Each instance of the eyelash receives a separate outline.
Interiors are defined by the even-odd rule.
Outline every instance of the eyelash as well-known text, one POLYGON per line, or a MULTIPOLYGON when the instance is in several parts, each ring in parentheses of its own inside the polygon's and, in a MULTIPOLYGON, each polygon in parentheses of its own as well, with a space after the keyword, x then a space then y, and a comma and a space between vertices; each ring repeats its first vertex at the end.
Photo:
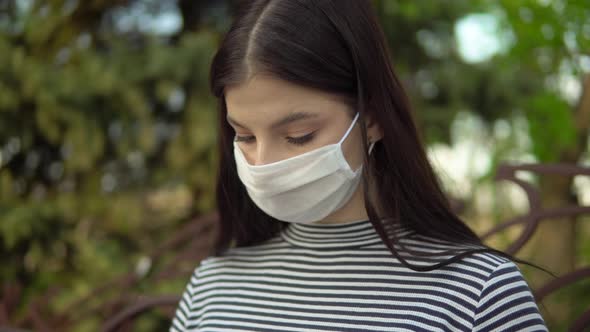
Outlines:
MULTIPOLYGON (((289 143, 297 145, 303 145, 309 142, 314 138, 314 132, 311 133, 303 136, 297 137, 288 137, 286 138, 289 143)), ((254 136, 238 136, 236 135, 234 140, 238 142, 250 143, 255 139, 254 136)))
POLYGON ((297 145, 303 145, 311 141, 314 137, 314 132, 311 133, 303 136, 297 137, 288 137, 287 140, 289 143, 297 145))

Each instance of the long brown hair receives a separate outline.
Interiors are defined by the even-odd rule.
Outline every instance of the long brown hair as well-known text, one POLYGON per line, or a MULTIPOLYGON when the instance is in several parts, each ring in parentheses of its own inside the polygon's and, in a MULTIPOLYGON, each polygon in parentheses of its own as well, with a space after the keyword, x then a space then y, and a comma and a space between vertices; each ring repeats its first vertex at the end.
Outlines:
MULTIPOLYGON (((381 126, 383 137, 375 145, 370 157, 365 153, 363 164, 363 183, 367 214, 375 229, 393 254, 407 267, 417 271, 429 271, 451 263, 476 252, 492 252, 516 261, 544 269, 483 244, 480 238, 454 213, 428 158, 414 121, 408 98, 390 63, 390 55, 380 26, 370 0, 247 0, 239 7, 231 27, 224 37, 211 65, 210 86, 219 103, 219 143, 220 154, 216 193, 217 206, 220 219, 218 238, 214 248, 216 255, 222 254, 227 248, 254 245, 274 236, 289 224, 273 218, 261 211, 249 197, 237 174, 232 146, 235 133, 226 120, 225 88, 245 82, 255 74, 264 73, 300 85, 339 95, 350 101, 353 110, 359 112, 359 123, 369 115, 381 126), (391 238, 386 231, 387 222, 408 228, 421 235, 457 244, 474 245, 470 250, 454 251, 457 255, 428 267, 411 265, 397 253, 395 232, 391 238), (369 198, 369 174, 375 177, 376 191, 387 218, 378 215, 369 198)), ((368 150, 365 126, 360 126, 364 151, 368 150)))

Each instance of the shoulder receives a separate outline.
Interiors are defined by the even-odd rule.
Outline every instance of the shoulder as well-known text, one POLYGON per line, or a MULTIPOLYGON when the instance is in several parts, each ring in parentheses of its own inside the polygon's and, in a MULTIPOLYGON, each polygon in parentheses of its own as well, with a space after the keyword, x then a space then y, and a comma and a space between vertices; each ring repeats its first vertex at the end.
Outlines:
POLYGON ((520 269, 516 263, 509 259, 501 256, 496 256, 498 261, 486 278, 480 293, 480 300, 478 306, 479 311, 485 310, 488 302, 494 299, 498 294, 509 295, 519 295, 529 300, 533 300, 531 290, 520 269))
POLYGON ((489 248, 476 244, 459 244, 421 235, 413 235, 401 239, 399 247, 401 255, 405 258, 409 258, 412 263, 422 266, 432 266, 434 262, 443 262, 452 259, 452 263, 437 271, 456 275, 464 275, 473 281, 474 291, 479 292, 485 283, 489 280, 491 275, 501 267, 505 268, 512 263, 513 268, 517 268, 510 259, 493 252, 490 252, 489 248))
POLYGON ((547 331, 546 325, 537 305, 532 291, 529 285, 517 264, 509 258, 490 252, 478 252, 464 258, 455 264, 450 264, 458 271, 471 271, 476 278, 478 286, 477 299, 473 314, 473 331, 547 331))
POLYGON ((485 255, 497 262, 486 278, 482 285, 474 317, 474 331, 495 331, 499 330, 506 331, 547 331, 546 325, 537 305, 531 289, 517 264, 509 259, 498 255, 486 253, 485 255))
POLYGON ((486 252, 474 254, 472 259, 479 262, 483 266, 487 267, 485 275, 482 282, 478 307, 480 311, 485 305, 485 302, 492 296, 500 292, 505 295, 509 293, 514 294, 520 293, 521 295, 526 297, 531 296, 531 300, 535 300, 532 297, 532 292, 519 267, 515 262, 508 258, 494 253, 486 252))

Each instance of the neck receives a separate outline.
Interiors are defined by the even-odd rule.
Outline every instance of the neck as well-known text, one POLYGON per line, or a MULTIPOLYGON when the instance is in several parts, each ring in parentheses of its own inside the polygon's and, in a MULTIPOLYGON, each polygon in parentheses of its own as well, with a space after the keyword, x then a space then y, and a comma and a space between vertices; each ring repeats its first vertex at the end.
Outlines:
POLYGON ((288 242, 297 247, 313 249, 342 249, 381 243, 381 239, 375 231, 369 220, 358 220, 345 223, 323 224, 300 224, 294 223, 289 225, 282 233, 283 239, 288 242))

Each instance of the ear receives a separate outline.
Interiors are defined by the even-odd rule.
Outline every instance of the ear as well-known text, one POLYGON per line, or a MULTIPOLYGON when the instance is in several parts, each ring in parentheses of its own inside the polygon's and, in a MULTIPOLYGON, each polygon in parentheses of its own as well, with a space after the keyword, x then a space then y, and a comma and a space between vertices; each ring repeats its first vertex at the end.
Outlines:
POLYGON ((365 121, 366 125, 365 126, 367 134, 367 137, 370 142, 376 142, 382 139, 383 135, 382 131, 379 125, 371 115, 369 115, 365 118, 366 120, 365 121))

